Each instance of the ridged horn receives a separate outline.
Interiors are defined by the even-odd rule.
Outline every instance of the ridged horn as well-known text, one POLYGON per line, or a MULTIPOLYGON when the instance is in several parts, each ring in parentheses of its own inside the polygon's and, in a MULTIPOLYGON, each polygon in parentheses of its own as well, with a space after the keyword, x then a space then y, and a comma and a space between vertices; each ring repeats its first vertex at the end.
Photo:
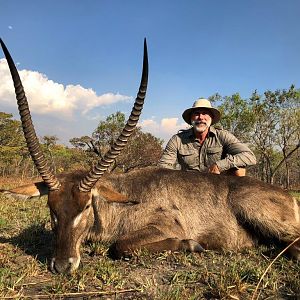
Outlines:
POLYGON ((1 38, 0 41, 1 45, 8 64, 13 81, 14 85, 17 102, 22 125, 25 138, 30 154, 39 173, 42 178, 50 190, 55 190, 59 188, 60 184, 57 178, 55 177, 47 163, 47 162, 41 150, 39 142, 37 137, 35 131, 31 118, 30 112, 27 99, 25 93, 19 74, 12 58, 9 52, 1 38))
POLYGON ((141 81, 139 89, 135 102, 128 120, 120 135, 111 148, 104 156, 91 170, 86 177, 81 180, 79 184, 79 190, 83 192, 87 192, 91 190, 95 184, 105 172, 114 161, 115 159, 120 153, 125 146, 129 138, 137 124, 142 110, 146 93, 148 81, 148 61, 147 44, 145 38, 144 43, 143 68, 141 81))

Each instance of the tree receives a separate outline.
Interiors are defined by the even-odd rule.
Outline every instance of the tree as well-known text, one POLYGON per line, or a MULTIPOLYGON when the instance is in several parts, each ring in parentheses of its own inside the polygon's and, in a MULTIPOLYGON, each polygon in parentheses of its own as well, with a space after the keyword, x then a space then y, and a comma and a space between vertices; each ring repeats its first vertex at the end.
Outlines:
POLYGON ((152 165, 157 165, 159 158, 161 157, 163 140, 155 137, 151 134, 142 132, 138 126, 130 137, 127 145, 120 155, 117 159, 116 166, 123 169, 124 173, 132 169, 137 168, 144 167, 152 165))
POLYGON ((99 156, 102 157, 101 149, 100 149, 99 145, 96 144, 97 141, 92 138, 93 137, 85 136, 81 136, 83 137, 76 138, 76 137, 69 140, 69 141, 75 148, 80 149, 81 149, 88 152, 95 153, 99 156))
POLYGON ((249 99, 242 99, 238 93, 224 97, 218 94, 211 96, 210 99, 214 104, 221 103, 218 107, 221 112, 222 116, 220 123, 223 127, 231 132, 241 140, 249 143, 253 145, 253 149, 258 159, 257 167, 251 168, 263 180, 272 183, 276 180, 288 187, 290 186, 291 165, 296 170, 297 160, 293 159, 297 155, 300 145, 299 139, 300 131, 300 117, 299 92, 293 85, 287 90, 266 91, 262 96, 255 91, 249 99), (285 172, 285 176, 281 175, 285 172))
POLYGON ((248 142, 250 138, 250 134, 254 119, 253 114, 250 108, 247 100, 242 99, 240 95, 237 93, 231 96, 227 96, 222 99, 222 104, 218 107, 222 115, 222 117, 220 121, 221 125, 241 140, 245 142, 248 142))
POLYGON ((24 141, 23 133, 20 121, 14 120, 12 118, 12 114, 9 114, 4 112, 0 112, 0 145, 3 146, 20 146, 24 145, 25 139, 24 141))
POLYGON ((293 85, 289 90, 281 94, 281 108, 279 111, 279 124, 278 133, 275 139, 276 142, 279 146, 282 152, 282 159, 276 167, 274 168, 271 180, 272 183, 274 181, 274 177, 277 172, 284 163, 286 171, 286 188, 290 188, 290 165, 289 160, 292 155, 300 148, 300 94, 299 90, 295 90, 293 85))
POLYGON ((43 148, 43 152, 48 154, 48 157, 51 163, 51 166, 54 172, 56 172, 56 165, 54 161, 53 154, 53 153, 52 149, 56 146, 57 142, 59 139, 54 135, 46 135, 42 137, 42 139, 41 143, 44 147, 43 148))
POLYGON ((118 111, 114 114, 112 114, 107 117, 105 121, 100 121, 98 126, 95 130, 92 135, 93 139, 97 141, 100 146, 101 147, 105 146, 103 147, 111 146, 113 143, 118 137, 121 132, 121 131, 125 125, 125 115, 119 111, 118 111))
MULTIPOLYGON (((289 169, 288 160, 291 156, 300 146, 299 140, 300 122, 300 95, 293 85, 289 90, 266 91, 262 97, 255 91, 250 99, 250 107, 253 112, 254 120, 251 134, 256 148, 259 154, 259 163, 261 170, 262 179, 273 184, 274 177, 284 163, 288 175, 289 169), (276 155, 281 148, 281 156, 276 155)), ((289 184, 289 175, 287 177, 287 187, 289 184)))
MULTIPOLYGON (((127 171, 133 168, 156 164, 161 154, 162 148, 162 141, 149 133, 144 133, 137 126, 129 139, 125 149, 123 149, 121 153, 110 170, 114 170, 116 168, 124 170, 122 171, 127 171)), ((101 157, 106 153, 120 134, 125 125, 125 116, 122 112, 117 112, 108 116, 105 121, 101 121, 95 130, 92 135, 92 139, 89 138, 85 139, 72 139, 73 143, 84 147, 97 153, 101 157)))
POLYGON ((20 121, 14 120, 12 118, 12 114, 0 112, 0 165, 1 171, 3 176, 12 174, 16 174, 20 169, 22 164, 29 156, 29 154, 25 144, 25 140, 24 138, 20 121))

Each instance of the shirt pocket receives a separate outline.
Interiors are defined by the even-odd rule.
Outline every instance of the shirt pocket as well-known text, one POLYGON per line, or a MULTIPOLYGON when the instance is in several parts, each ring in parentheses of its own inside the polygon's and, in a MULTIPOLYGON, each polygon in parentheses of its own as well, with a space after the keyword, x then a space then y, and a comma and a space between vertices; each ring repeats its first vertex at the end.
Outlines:
POLYGON ((213 147, 211 147, 207 148, 206 153, 206 165, 209 166, 210 166, 217 161, 221 160, 222 157, 223 147, 217 146, 213 147))
POLYGON ((199 152, 195 149, 182 149, 182 151, 180 151, 180 159, 185 167, 185 169, 198 169, 199 161, 199 152))

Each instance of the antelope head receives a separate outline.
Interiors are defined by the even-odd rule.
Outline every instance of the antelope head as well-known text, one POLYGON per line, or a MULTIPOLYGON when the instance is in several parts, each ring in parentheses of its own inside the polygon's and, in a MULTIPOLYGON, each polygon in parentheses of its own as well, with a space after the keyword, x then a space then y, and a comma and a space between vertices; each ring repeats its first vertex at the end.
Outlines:
POLYGON ((56 237, 56 242, 54 254, 50 266, 51 270, 58 273, 71 272, 78 268, 80 261, 80 246, 92 225, 94 219, 92 205, 92 201, 101 196, 108 201, 121 202, 126 201, 126 197, 101 185, 96 190, 94 187, 96 183, 114 161, 121 151, 125 146, 137 123, 142 110, 146 93, 148 78, 148 60, 146 40, 144 40, 144 48, 143 67, 141 81, 135 102, 128 120, 120 135, 111 148, 102 159, 97 162, 84 178, 78 181, 59 180, 52 171, 41 150, 31 118, 29 107, 18 71, 8 50, 0 38, 0 42, 9 67, 14 84, 17 102, 22 124, 24 134, 29 152, 43 181, 23 186, 10 190, 0 190, 1 192, 24 199, 48 194, 48 204, 50 211, 52 228, 56 237))

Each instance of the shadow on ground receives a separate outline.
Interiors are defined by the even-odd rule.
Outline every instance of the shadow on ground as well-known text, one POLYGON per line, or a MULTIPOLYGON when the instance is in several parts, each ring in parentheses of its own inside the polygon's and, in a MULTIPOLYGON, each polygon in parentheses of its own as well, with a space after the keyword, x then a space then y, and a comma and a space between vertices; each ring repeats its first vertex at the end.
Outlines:
POLYGON ((22 231, 19 235, 8 238, 0 237, 0 243, 8 243, 18 247, 28 255, 32 256, 42 263, 46 263, 48 259, 52 256, 52 252, 54 239, 54 234, 50 231, 45 229, 44 225, 31 225, 31 226, 22 231))

